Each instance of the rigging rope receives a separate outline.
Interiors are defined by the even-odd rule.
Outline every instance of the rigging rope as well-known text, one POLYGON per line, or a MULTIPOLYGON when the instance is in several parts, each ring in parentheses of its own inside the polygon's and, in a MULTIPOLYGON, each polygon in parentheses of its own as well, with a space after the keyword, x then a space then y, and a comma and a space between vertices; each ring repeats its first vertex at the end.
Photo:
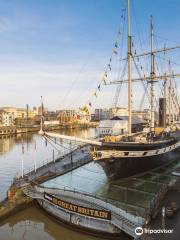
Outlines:
POLYGON ((46 141, 48 141, 50 145, 58 151, 59 154, 60 150, 50 142, 48 138, 44 135, 42 136, 44 137, 46 141))
MULTIPOLYGON (((121 59, 123 58, 123 54, 124 40, 125 36, 124 38, 125 33, 124 35, 125 29, 125 16, 124 19, 122 31, 122 40, 120 52, 120 57, 118 61, 119 61, 119 69, 118 73, 117 78, 116 80, 121 79, 124 77, 126 69, 123 69, 127 67, 127 62, 126 60, 125 65, 122 70, 122 72, 121 69, 121 61, 122 63, 121 59), (120 70, 121 72, 120 74, 120 70)), ((117 107, 120 94, 122 88, 122 84, 119 85, 118 83, 118 87, 117 85, 115 95, 114 97, 112 107, 117 107)))
MULTIPOLYGON (((110 73, 112 69, 111 65, 112 59, 113 61, 113 56, 116 56, 118 54, 118 50, 120 38, 122 34, 121 30, 119 28, 118 32, 114 46, 113 50, 110 57, 108 64, 107 64, 103 74, 102 79, 98 86, 96 91, 94 92, 93 93, 86 104, 82 107, 79 109, 83 112, 87 114, 89 114, 89 108, 93 107, 92 106, 92 101, 94 98, 96 99, 98 97, 99 93, 101 90, 102 85, 106 85, 108 77, 109 71, 110 73), (93 99, 92 98, 93 96, 93 99)), ((122 9, 122 13, 121 18, 122 21, 125 21, 125 16, 124 11, 125 13, 126 9, 122 9)))
MULTIPOLYGON (((138 74, 141 79, 141 75, 137 65, 134 57, 132 56, 133 61, 138 74)), ((146 87, 143 81, 141 81, 142 84, 144 88, 145 91, 146 89, 146 87)), ((147 94, 149 102, 150 104, 150 96, 147 91, 147 94)))
MULTIPOLYGON (((116 107, 117 107, 119 97, 122 86, 122 82, 119 84, 118 85, 116 90, 116 94, 113 101, 113 106, 116 107)), ((126 70, 127 66, 127 60, 124 65, 124 67, 121 74, 120 79, 124 79, 123 78, 125 75, 126 70)))

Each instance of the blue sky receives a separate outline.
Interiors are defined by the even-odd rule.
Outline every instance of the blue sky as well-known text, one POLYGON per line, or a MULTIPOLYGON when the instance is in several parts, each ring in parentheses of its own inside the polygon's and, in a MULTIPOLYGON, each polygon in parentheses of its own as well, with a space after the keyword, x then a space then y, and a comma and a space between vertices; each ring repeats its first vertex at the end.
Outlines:
MULTIPOLYGON (((45 105, 52 109, 63 108, 74 108, 82 105, 87 102, 92 92, 96 89, 103 71, 109 59, 115 39, 116 34, 120 24, 121 10, 126 4, 126 0, 32 0, 28 1, 20 0, 0 0, 0 85, 1 83, 0 105, 13 105, 23 107, 27 102, 31 106, 38 105, 40 97, 43 94, 45 101, 45 105)), ((154 1, 140 0, 132 0, 132 35, 139 51, 144 50, 149 46, 149 19, 151 14, 154 16, 156 33, 158 33, 158 45, 163 46, 165 42, 169 45, 177 45, 180 41, 180 2, 177 0, 158 0, 154 1), (140 47, 138 34, 140 35, 142 45, 140 47)), ((103 94, 94 102, 94 106, 106 106, 111 105, 115 91, 114 86, 110 88, 105 88, 103 94)), ((125 88, 122 96, 126 97, 125 88)), ((176 62, 178 62, 178 56, 176 56, 176 62)))

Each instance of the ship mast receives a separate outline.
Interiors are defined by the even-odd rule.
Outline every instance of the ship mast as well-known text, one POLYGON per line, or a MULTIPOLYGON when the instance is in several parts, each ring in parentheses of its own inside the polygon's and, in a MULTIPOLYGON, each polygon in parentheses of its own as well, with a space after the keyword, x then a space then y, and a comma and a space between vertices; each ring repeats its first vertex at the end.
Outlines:
MULTIPOLYGON (((121 59, 123 62, 124 60, 128 61, 128 75, 127 79, 111 81, 105 85, 121 84, 123 83, 128 84, 128 132, 130 136, 132 132, 132 82, 141 81, 141 82, 146 81, 144 82, 150 83, 150 110, 151 116, 150 127, 150 131, 154 131, 155 129, 155 82, 158 81, 164 81, 164 98, 166 98, 166 103, 168 102, 167 106, 168 104, 169 106, 169 92, 167 87, 169 80, 170 79, 180 77, 180 73, 177 73, 171 72, 168 74, 161 74, 155 75, 155 55, 159 53, 164 53, 167 51, 171 51, 176 49, 180 49, 180 45, 179 45, 172 47, 165 47, 161 49, 154 49, 154 24, 152 15, 151 17, 151 21, 150 25, 151 31, 151 51, 143 53, 137 54, 132 55, 132 42, 131 31, 130 4, 130 0, 127 0, 128 9, 127 14, 128 23, 128 27, 127 32, 128 30, 128 36, 127 40, 128 44, 128 52, 126 57, 121 59), (151 68, 150 75, 148 76, 144 75, 136 78, 132 78, 132 58, 135 59, 135 58, 139 59, 141 57, 148 56, 150 55, 151 57, 151 68)), ((171 112, 172 110, 173 109, 168 110, 171 112)), ((170 120, 170 115, 169 117, 169 122, 170 120)))
POLYGON ((128 0, 128 132, 130 136, 132 132, 132 57, 131 40, 131 31, 130 14, 130 0, 128 0))
POLYGON ((44 134, 43 127, 43 99, 41 95, 41 116, 40 129, 39 134, 43 134, 42 135, 44 134))
POLYGON ((154 51, 154 27, 153 18, 151 15, 151 71, 150 75, 151 79, 150 81, 151 85, 151 121, 150 130, 153 131, 154 131, 155 123, 155 118, 154 114, 155 114, 154 108, 155 96, 154 81, 155 71, 154 62, 155 64, 154 59, 155 58, 154 51))
MULTIPOLYGON (((170 126, 172 119, 172 117, 171 119, 172 115, 172 103, 171 98, 172 84, 172 80, 170 77, 169 84, 169 89, 168 93, 169 103, 169 122, 168 120, 170 126)), ((168 62, 169 69, 169 73, 171 73, 170 58, 168 62)))

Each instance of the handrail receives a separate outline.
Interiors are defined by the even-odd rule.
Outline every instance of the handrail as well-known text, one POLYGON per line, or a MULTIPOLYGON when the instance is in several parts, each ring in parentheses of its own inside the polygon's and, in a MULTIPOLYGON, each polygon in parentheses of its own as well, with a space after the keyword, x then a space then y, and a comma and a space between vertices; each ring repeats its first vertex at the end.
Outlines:
MULTIPOLYGON (((38 185, 37 183, 33 182, 32 182, 35 187, 45 189, 59 191, 59 190, 61 191, 74 193, 81 194, 85 196, 91 197, 95 199, 98 199, 106 203, 112 204, 113 202, 113 205, 119 208, 119 205, 117 200, 110 198, 104 198, 98 195, 94 194, 94 195, 85 191, 81 191, 81 192, 74 188, 75 189, 71 189, 66 186, 66 187, 64 186, 63 188, 47 187, 46 187, 42 185, 38 185)), ((123 203, 125 204, 122 203, 121 205, 126 205, 126 209, 124 209, 124 211, 134 215, 134 216, 139 217, 139 213, 138 215, 137 211, 132 211, 127 209, 127 205, 131 206, 132 205, 128 204, 123 203)), ((146 209, 145 208, 141 208, 144 209, 144 213, 146 209)), ((140 208, 142 207, 138 207, 136 208, 140 208)))
MULTIPOLYGON (((119 208, 118 208, 111 203, 104 202, 103 200, 99 199, 91 198, 93 197, 87 198, 90 196, 83 197, 81 193, 74 195, 74 192, 70 192, 73 194, 67 195, 69 194, 64 194, 61 192, 66 192, 62 189, 57 189, 62 193, 62 196, 66 197, 72 197, 72 201, 77 201, 75 200, 81 199, 83 203, 85 200, 85 202, 93 204, 93 207, 97 207, 103 209, 107 209, 111 211, 111 224, 124 231, 130 235, 134 237, 135 237, 135 233, 134 231, 137 226, 141 226, 144 225, 144 219, 140 217, 136 217, 133 215, 119 208)), ((32 188, 29 186, 31 185, 27 186, 23 189, 24 193, 31 197, 33 197, 36 199, 42 199, 46 201, 47 201, 44 197, 43 193, 46 192, 42 190, 46 189, 47 193, 49 189, 38 187, 32 188)), ((55 192, 50 194, 56 194, 56 192, 55 192)))
POLYGON ((112 209, 110 210, 117 214, 123 217, 126 217, 126 219, 133 222, 137 224, 144 224, 145 220, 143 217, 137 216, 129 211, 124 210, 119 207, 120 206, 115 206, 113 202, 108 202, 107 199, 103 199, 99 197, 94 197, 94 196, 90 194, 86 194, 81 192, 64 189, 55 189, 57 190, 50 188, 43 188, 36 186, 35 187, 36 191, 43 192, 46 190, 55 190, 54 193, 54 194, 58 194, 60 192, 68 192, 72 194, 75 196, 74 194, 78 194, 76 195, 82 198, 80 199, 83 199, 82 196, 89 197, 90 197, 90 199, 86 198, 83 200, 90 201, 94 204, 98 204, 98 205, 107 209, 112 209), (95 202, 92 202, 92 200, 93 198, 95 202))
MULTIPOLYGON (((36 171, 42 167, 49 164, 54 163, 62 158, 64 158, 71 154, 75 151, 80 149, 83 148, 89 144, 85 144, 80 146, 76 146, 72 149, 70 150, 72 151, 67 150, 63 151, 63 154, 57 155, 55 159, 53 161, 52 158, 47 158, 47 160, 42 162, 43 163, 38 164, 36 171)), ((24 171, 24 175, 28 175, 34 172, 35 171, 34 166, 28 169, 29 170, 24 171)))

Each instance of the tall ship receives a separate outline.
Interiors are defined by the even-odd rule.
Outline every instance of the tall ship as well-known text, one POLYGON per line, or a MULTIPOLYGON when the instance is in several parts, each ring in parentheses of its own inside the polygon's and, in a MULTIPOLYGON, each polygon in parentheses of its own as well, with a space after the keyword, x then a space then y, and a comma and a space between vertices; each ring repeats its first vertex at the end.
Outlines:
POLYGON ((151 15, 150 27, 151 31, 150 46, 151 48, 149 52, 139 54, 133 50, 131 31, 131 11, 130 0, 127 0, 127 57, 123 60, 127 61, 127 78, 111 82, 104 85, 115 84, 119 85, 123 84, 127 84, 128 105, 127 130, 122 129, 121 134, 114 136, 108 133, 101 138, 89 139, 85 139, 47 132, 42 133, 51 137, 65 139, 70 141, 81 142, 91 145, 91 151, 93 158, 96 163, 101 165, 109 179, 116 179, 129 177, 153 169, 176 159, 180 158, 180 133, 178 124, 179 118, 179 107, 177 95, 173 82, 180 75, 179 73, 175 73, 170 69, 168 73, 162 74, 158 73, 156 66, 156 56, 160 53, 164 54, 170 51, 179 49, 180 46, 170 47, 165 47, 161 49, 155 49, 154 44, 154 27, 153 18, 151 15), (133 89, 132 87, 134 82, 139 82, 147 86, 148 86, 148 95, 150 106, 150 120, 146 125, 146 129, 141 131, 133 132, 133 113, 132 108, 133 102, 133 89), (148 75, 141 75, 138 71, 138 62, 141 57, 145 57, 148 56, 150 60, 149 65, 150 70, 148 75), (158 105, 159 113, 158 122, 155 116, 156 95, 155 88, 160 82, 163 86, 162 95, 158 100, 158 105), (137 69, 138 76, 133 77, 132 63, 137 69))

